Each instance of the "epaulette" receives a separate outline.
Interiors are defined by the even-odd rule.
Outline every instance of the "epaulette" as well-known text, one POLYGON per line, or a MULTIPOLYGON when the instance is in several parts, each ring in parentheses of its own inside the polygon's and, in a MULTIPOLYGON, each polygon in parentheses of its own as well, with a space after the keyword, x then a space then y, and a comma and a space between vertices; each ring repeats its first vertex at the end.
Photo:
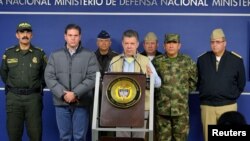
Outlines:
POLYGON ((33 47, 41 51, 43 51, 43 49, 38 47, 33 47))
POLYGON ((120 54, 118 53, 116 53, 118 52, 112 50, 112 53, 116 54, 120 54))
POLYGON ((205 52, 201 54, 198 56, 198 58, 202 56, 208 52, 205 52))
POLYGON ((8 48, 5 49, 8 50, 13 49, 17 46, 12 46, 8 48))
POLYGON ((231 51, 231 55, 232 54, 238 57, 239 58, 243 58, 241 56, 233 51, 231 51))
POLYGON ((154 59, 161 58, 165 56, 162 54, 160 55, 158 55, 154 57, 154 59))

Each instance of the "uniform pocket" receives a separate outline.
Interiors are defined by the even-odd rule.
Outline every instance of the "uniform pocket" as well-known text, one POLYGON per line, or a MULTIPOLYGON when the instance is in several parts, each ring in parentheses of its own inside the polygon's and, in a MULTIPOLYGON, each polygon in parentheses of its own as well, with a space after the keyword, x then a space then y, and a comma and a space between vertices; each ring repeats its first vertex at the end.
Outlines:
POLYGON ((8 63, 8 67, 10 68, 14 68, 18 66, 18 62, 14 63, 8 63))
POLYGON ((40 63, 31 63, 30 66, 31 69, 34 70, 39 70, 41 65, 40 63))
POLYGON ((9 75, 8 76, 12 78, 14 78, 18 76, 20 71, 18 69, 18 62, 14 62, 16 63, 8 63, 9 73, 8 71, 9 75))

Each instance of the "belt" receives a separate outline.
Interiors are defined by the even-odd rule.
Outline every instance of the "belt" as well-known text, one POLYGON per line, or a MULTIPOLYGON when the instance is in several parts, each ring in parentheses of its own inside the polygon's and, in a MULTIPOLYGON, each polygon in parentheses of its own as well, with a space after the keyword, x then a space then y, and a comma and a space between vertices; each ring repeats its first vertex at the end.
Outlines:
POLYGON ((40 93, 41 91, 41 89, 39 88, 30 88, 32 89, 28 88, 29 89, 23 88, 8 88, 8 92, 9 91, 16 94, 23 95, 29 95, 33 93, 40 93))

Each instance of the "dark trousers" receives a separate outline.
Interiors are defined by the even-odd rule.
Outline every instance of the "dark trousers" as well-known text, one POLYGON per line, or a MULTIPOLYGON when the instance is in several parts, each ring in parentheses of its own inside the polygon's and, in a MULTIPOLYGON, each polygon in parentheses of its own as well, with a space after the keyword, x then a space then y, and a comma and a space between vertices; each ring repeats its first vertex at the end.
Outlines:
POLYGON ((9 141, 22 141, 22 136, 24 128, 24 126, 26 127, 28 135, 30 141, 42 141, 42 110, 43 106, 42 95, 39 93, 37 93, 26 95, 15 94, 11 92, 7 92, 9 93, 6 96, 6 102, 7 122, 7 130, 9 138, 9 141))

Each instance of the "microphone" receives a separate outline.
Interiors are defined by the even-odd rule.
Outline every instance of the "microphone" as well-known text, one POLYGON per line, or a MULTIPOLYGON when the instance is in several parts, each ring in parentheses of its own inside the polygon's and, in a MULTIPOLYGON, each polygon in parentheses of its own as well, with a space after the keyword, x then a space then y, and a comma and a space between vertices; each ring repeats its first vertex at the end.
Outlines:
POLYGON ((137 64, 139 65, 140 69, 140 73, 144 74, 143 73, 142 68, 140 64, 137 60, 135 56, 133 54, 132 56, 137 64))
MULTIPOLYGON (((148 77, 146 77, 146 89, 149 90, 150 88, 150 78, 148 77)), ((134 55, 132 57, 134 58, 135 62, 139 65, 140 69, 140 73, 143 74, 142 68, 140 64, 134 55)))
POLYGON ((111 63, 110 64, 108 70, 109 73, 111 70, 111 66, 115 63, 121 59, 125 58, 124 57, 124 55, 121 55, 118 59, 111 63))

